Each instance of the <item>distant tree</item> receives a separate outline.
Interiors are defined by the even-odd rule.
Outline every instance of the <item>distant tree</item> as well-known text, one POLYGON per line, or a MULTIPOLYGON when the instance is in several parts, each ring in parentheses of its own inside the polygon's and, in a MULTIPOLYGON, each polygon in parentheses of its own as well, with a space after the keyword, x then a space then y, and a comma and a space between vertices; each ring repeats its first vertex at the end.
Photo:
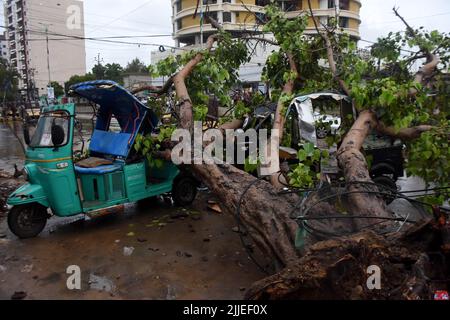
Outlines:
POLYGON ((148 68, 145 64, 145 63, 140 60, 139 58, 136 58, 127 64, 127 65, 124 71, 125 73, 134 74, 148 74, 148 68))
POLYGON ((105 79, 111 80, 119 83, 123 83, 123 75, 124 71, 123 67, 119 64, 115 63, 109 64, 108 62, 105 67, 105 79))
POLYGON ((92 69, 92 74, 94 75, 95 79, 105 79, 106 69, 106 67, 101 64, 96 64, 92 69))
POLYGON ((51 85, 54 89, 54 91, 55 97, 59 97, 64 95, 64 87, 59 84, 58 82, 54 81, 50 83, 52 84, 51 85))
POLYGON ((95 75, 92 73, 87 73, 89 74, 81 75, 73 75, 64 85, 65 91, 68 92, 69 88, 74 84, 82 82, 95 80, 97 79, 95 75))
POLYGON ((0 92, 2 101, 4 100, 8 101, 9 100, 15 100, 17 96, 18 92, 18 75, 16 70, 11 67, 5 59, 0 59, 0 92))

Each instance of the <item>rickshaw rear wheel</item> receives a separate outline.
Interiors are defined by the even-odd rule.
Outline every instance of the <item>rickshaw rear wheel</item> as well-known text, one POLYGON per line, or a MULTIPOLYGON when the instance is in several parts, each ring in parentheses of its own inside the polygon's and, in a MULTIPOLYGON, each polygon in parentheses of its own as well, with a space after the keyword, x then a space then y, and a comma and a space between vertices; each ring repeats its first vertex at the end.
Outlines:
POLYGON ((173 186, 172 193, 172 197, 176 206, 185 206, 190 204, 194 201, 197 194, 197 182, 194 178, 187 176, 179 178, 175 181, 173 186))
POLYGON ((47 220, 47 212, 46 208, 39 204, 30 204, 14 206, 9 212, 8 217, 8 225, 10 230, 18 237, 22 239, 31 238, 36 237, 44 228, 46 224, 47 220))

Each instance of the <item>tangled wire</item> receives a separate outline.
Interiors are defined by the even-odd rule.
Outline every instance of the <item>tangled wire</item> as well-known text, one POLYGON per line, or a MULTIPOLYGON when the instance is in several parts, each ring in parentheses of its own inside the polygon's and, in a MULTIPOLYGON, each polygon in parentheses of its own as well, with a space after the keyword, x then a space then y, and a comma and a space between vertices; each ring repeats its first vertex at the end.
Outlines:
MULTIPOLYGON (((419 221, 409 219, 411 218, 409 213, 404 217, 397 216, 387 217, 379 217, 357 214, 338 214, 315 216, 310 213, 312 209, 322 203, 334 200, 340 200, 344 197, 353 194, 371 194, 379 196, 390 202, 396 199, 405 199, 410 203, 418 210, 424 212, 426 207, 437 208, 446 215, 450 215, 450 208, 442 206, 435 206, 429 203, 419 200, 422 197, 443 193, 449 195, 450 186, 413 190, 400 192, 383 185, 372 182, 362 181, 356 181, 348 183, 342 182, 338 182, 330 184, 321 183, 317 188, 296 188, 286 184, 279 180, 286 188, 279 192, 280 195, 294 193, 300 195, 300 199, 294 207, 289 216, 296 221, 300 229, 320 239, 324 240, 331 237, 336 237, 347 236, 355 232, 354 230, 345 232, 337 232, 322 228, 318 228, 312 225, 311 221, 319 221, 336 219, 349 220, 377 220, 377 221, 358 228, 358 231, 369 229, 374 230, 379 225, 385 222, 396 222, 400 225, 394 229, 385 230, 381 233, 399 232, 405 224, 414 224, 419 221), (359 185, 367 187, 361 190, 353 191, 348 190, 348 186, 359 185), (318 195, 322 195, 327 194, 324 196, 320 196, 314 201, 308 201, 318 195)), ((248 255, 255 265, 264 273, 269 274, 268 270, 259 263, 255 257, 252 249, 252 245, 243 236, 248 234, 248 229, 243 223, 241 217, 241 205, 245 196, 251 188, 265 177, 258 177, 246 187, 241 195, 236 208, 235 216, 239 230, 240 240, 248 255)))

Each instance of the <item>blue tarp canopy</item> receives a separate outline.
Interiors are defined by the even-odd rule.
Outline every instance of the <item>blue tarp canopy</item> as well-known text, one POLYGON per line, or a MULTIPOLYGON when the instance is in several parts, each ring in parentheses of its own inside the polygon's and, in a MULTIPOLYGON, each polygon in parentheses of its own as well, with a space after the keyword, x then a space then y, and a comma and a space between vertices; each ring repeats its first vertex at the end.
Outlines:
POLYGON ((114 81, 104 80, 97 80, 76 84, 70 87, 70 93, 73 93, 99 105, 95 130, 91 141, 91 145, 90 149, 96 153, 109 155, 126 157, 133 142, 138 133, 150 133, 158 124, 159 120, 155 113, 141 102, 132 94, 114 81), (121 133, 114 136, 108 132, 112 116, 116 117, 121 129, 121 133))

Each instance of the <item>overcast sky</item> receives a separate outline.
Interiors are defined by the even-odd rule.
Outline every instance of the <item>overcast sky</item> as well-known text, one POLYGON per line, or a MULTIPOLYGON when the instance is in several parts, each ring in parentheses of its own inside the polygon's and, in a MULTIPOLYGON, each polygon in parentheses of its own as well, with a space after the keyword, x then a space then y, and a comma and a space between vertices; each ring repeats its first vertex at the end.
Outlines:
MULTIPOLYGON (((85 32, 87 37, 124 36, 167 35, 162 37, 150 38, 122 39, 126 41, 145 43, 174 45, 170 35, 172 31, 170 0, 84 0, 85 20, 85 32)), ((400 13, 414 26, 423 26, 429 30, 450 31, 450 0, 362 0, 361 17, 361 39, 373 41, 378 37, 386 34, 390 31, 404 30, 403 26, 393 14, 391 9, 395 6, 399 7, 400 13)), ((156 50, 158 46, 143 46, 119 44, 109 44, 93 41, 86 41, 86 61, 89 71, 96 62, 95 58, 99 52, 104 63, 117 62, 124 66, 136 56, 150 64, 150 50, 156 50)), ((361 46, 366 45, 362 41, 361 46)))

